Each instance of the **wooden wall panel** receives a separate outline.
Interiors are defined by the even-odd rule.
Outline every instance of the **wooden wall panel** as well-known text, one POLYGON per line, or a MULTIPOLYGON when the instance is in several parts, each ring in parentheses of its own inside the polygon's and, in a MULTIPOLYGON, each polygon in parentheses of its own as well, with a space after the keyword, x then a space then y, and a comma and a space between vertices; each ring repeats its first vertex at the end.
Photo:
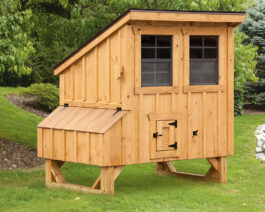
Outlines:
POLYGON ((66 147, 65 148, 66 152, 65 157, 66 161, 75 162, 75 149, 74 147, 75 143, 74 145, 75 140, 74 135, 74 131, 66 131, 65 134, 65 138, 66 142, 65 143, 66 147))
POLYGON ((98 78, 97 82, 98 90, 98 101, 106 102, 110 101, 110 91, 109 86, 110 82, 109 78, 110 72, 109 57, 110 49, 109 45, 110 45, 109 39, 107 39, 98 46, 98 78))
POLYGON ((89 161, 90 157, 89 155, 90 151, 90 146, 89 133, 79 132, 77 132, 77 153, 78 151, 77 157, 77 161, 78 163, 82 163, 89 164, 90 160, 89 161))
POLYGON ((54 130, 54 159, 58 160, 62 160, 62 162, 65 158, 65 135, 64 137, 65 132, 62 130, 54 130))
POLYGON ((110 83, 109 87, 110 91, 110 96, 111 102, 121 103, 121 71, 122 73, 121 66, 121 61, 120 63, 121 58, 120 54, 121 52, 121 48, 124 48, 120 46, 120 35, 119 31, 118 31, 110 37, 110 83))
POLYGON ((206 158, 207 157, 213 157, 217 155, 217 144, 218 146, 217 127, 218 122, 217 119, 217 93, 207 93, 206 97, 205 108, 205 113, 206 111, 205 117, 204 124, 206 128, 205 130, 206 136, 205 134, 206 140, 206 142, 204 148, 206 158))
POLYGON ((78 60, 75 64, 74 71, 74 99, 77 100, 82 100, 82 71, 83 73, 82 66, 83 68, 82 63, 82 59, 78 60))
POLYGON ((138 148, 139 154, 139 162, 144 161, 149 161, 150 159, 150 144, 149 146, 151 132, 150 131, 150 122, 148 118, 147 114, 151 112, 155 112, 155 96, 153 95, 144 95, 140 94, 139 97, 139 101, 138 105, 139 109, 139 145, 139 150, 138 148))
POLYGON ((108 131, 104 135, 104 145, 105 143, 104 150, 104 164, 106 165, 117 164, 121 164, 122 148, 122 142, 121 138, 122 134, 121 127, 121 123, 122 121, 120 120, 108 131))
POLYGON ((97 100, 97 48, 95 48, 89 52, 85 57, 86 57, 86 99, 87 101, 91 101, 93 102, 97 100))
POLYGON ((71 74, 72 74, 70 70, 71 70, 71 67, 70 67, 64 72, 65 88, 65 98, 63 99, 67 100, 71 100, 71 87, 72 85, 71 76, 72 78, 71 74))
POLYGON ((41 128, 37 128, 37 156, 39 157, 43 157, 43 147, 44 149, 43 144, 43 129, 41 128))
POLYGON ((43 129, 43 156, 46 158, 51 158, 52 160, 53 156, 53 130, 51 129, 43 129))
POLYGON ((202 98, 202 94, 200 93, 195 93, 191 95, 191 106, 189 119, 191 123, 189 126, 188 133, 189 139, 188 148, 188 152, 189 158, 198 158, 202 157, 202 149, 203 145, 202 140, 202 132, 203 134, 202 127, 202 103, 203 105, 202 98), (197 131, 198 130, 197 136, 193 136, 193 131, 197 131))
POLYGON ((105 147, 104 139, 104 135, 102 134, 97 134, 91 133, 90 136, 90 149, 91 147, 90 154, 90 161, 92 165, 99 165, 103 164, 105 156, 104 154, 104 150, 106 146, 105 147))

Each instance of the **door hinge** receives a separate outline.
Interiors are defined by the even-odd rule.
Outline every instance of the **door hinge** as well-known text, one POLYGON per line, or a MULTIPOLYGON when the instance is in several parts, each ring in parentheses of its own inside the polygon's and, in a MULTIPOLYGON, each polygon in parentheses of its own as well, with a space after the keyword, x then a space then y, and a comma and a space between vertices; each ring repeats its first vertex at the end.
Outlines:
POLYGON ((167 146, 173 148, 177 149, 177 142, 176 142, 173 144, 167 146))
POLYGON ((177 127, 177 120, 176 120, 173 122, 169 123, 169 125, 175 126, 176 129, 177 127))
POLYGON ((153 134, 153 138, 157 138, 158 136, 162 136, 162 134, 158 134, 158 132, 154 133, 153 134))

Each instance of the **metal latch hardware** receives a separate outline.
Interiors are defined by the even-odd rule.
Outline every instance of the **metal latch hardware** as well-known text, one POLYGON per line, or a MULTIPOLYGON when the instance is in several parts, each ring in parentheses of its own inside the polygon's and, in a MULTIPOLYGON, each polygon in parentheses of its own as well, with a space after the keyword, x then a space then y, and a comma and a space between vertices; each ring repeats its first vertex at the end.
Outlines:
POLYGON ((177 142, 176 142, 173 144, 167 146, 170 147, 177 149, 177 142))
POLYGON ((193 136, 197 136, 198 132, 198 130, 194 131, 193 132, 193 136))
POLYGON ((162 134, 158 134, 158 132, 154 133, 153 134, 153 138, 157 138, 158 136, 162 136, 162 134))
POLYGON ((176 120, 173 122, 169 123, 169 125, 175 126, 176 129, 177 127, 177 120, 176 120))
POLYGON ((117 114, 118 112, 122 111, 122 108, 121 107, 117 107, 115 113, 114 112, 113 116, 117 114))

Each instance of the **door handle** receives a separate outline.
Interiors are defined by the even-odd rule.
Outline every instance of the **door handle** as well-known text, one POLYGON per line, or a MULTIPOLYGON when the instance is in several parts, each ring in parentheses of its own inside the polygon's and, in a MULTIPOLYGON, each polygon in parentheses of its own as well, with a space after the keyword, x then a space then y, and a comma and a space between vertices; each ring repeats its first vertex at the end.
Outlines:
POLYGON ((153 138, 157 138, 158 136, 162 136, 162 134, 158 134, 158 132, 154 133, 153 134, 153 138))

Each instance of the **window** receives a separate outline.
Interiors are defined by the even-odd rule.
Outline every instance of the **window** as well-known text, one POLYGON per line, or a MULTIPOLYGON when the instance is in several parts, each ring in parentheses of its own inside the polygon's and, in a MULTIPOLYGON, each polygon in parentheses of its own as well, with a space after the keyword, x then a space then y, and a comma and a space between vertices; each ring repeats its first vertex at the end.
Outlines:
POLYGON ((217 85, 218 83, 218 37, 216 36, 190 36, 190 85, 217 85))
POLYGON ((153 86, 171 86, 172 84, 172 36, 158 35, 142 35, 141 38, 141 76, 142 80, 141 83, 142 87, 153 86))

